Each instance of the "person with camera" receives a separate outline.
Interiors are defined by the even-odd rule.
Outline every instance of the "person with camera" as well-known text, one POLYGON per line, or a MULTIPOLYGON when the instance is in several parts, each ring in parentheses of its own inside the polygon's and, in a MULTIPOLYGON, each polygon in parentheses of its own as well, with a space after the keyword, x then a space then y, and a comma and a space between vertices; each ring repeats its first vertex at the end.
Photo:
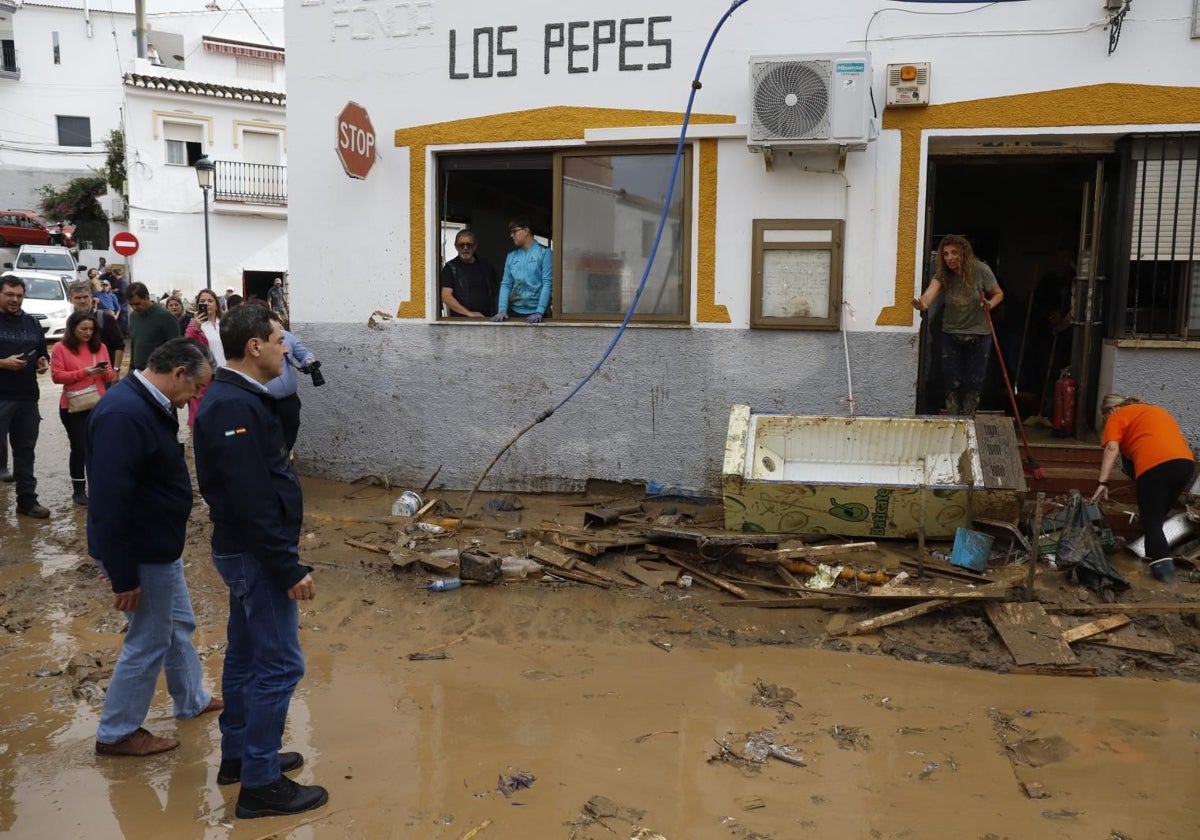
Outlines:
POLYGON ((84 507, 88 505, 85 468, 87 448, 87 424, 93 408, 104 394, 107 386, 115 380, 115 372, 110 362, 107 348, 102 342, 96 315, 91 312, 77 309, 68 318, 63 339, 52 350, 50 363, 52 380, 64 387, 59 403, 60 419, 67 433, 69 444, 69 470, 73 489, 72 500, 76 505, 84 507))
POLYGON ((282 425, 287 451, 291 452, 297 439, 300 422, 301 401, 298 395, 298 382, 297 371, 309 375, 315 388, 323 385, 325 381, 320 369, 320 363, 313 352, 302 344, 297 336, 287 329, 283 329, 284 342, 288 349, 281 375, 267 382, 266 386, 276 400, 276 405, 282 425))
MULTIPOLYGON (((208 348, 219 368, 227 365, 221 342, 219 328, 222 312, 218 296, 210 289, 203 289, 196 296, 196 313, 187 325, 184 335, 198 342, 208 348)), ((189 427, 193 427, 200 402, 206 389, 202 387, 188 403, 189 410, 188 421, 189 427)))

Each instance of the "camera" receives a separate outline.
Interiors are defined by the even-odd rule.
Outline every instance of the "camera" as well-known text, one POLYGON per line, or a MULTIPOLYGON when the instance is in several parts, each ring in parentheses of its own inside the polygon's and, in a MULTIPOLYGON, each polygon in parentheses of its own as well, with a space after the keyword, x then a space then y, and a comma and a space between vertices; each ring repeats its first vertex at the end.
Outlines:
POLYGON ((321 364, 320 360, 315 360, 309 364, 298 367, 300 372, 310 376, 314 387, 319 387, 324 385, 326 381, 320 370, 321 364))

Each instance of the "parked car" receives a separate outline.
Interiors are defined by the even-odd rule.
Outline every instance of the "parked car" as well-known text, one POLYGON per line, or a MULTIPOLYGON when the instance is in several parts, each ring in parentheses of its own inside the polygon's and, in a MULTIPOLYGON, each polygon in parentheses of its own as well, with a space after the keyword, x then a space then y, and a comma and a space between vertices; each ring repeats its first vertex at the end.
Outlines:
POLYGON ((22 309, 37 319, 43 328, 48 339, 61 339, 65 334, 66 322, 73 309, 66 290, 72 280, 71 275, 46 274, 42 272, 28 272, 13 270, 5 270, 3 275, 15 275, 23 280, 26 288, 22 309))
POLYGON ((0 210, 0 247, 27 245, 63 245, 73 248, 76 244, 74 239, 75 227, 67 224, 56 224, 31 211, 21 210, 0 210))
POLYGON ((68 247, 57 245, 23 245, 18 250, 14 264, 5 262, 5 268, 15 268, 18 272, 27 271, 44 272, 64 275, 69 283, 75 279, 76 272, 83 269, 77 263, 74 256, 68 247))

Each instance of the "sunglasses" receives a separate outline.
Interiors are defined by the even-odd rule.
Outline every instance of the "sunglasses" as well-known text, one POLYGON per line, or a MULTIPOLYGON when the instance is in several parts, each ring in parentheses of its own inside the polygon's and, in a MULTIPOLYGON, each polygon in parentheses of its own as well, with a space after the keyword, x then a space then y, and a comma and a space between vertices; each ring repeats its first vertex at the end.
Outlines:
POLYGON ((510 236, 522 230, 526 230, 526 227, 514 227, 509 229, 510 236))

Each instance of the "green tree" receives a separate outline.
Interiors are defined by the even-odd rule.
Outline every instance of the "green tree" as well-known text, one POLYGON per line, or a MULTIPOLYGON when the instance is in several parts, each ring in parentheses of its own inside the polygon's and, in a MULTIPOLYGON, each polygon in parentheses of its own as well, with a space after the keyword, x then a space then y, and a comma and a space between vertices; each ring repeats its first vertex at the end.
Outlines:
POLYGON ((106 192, 108 184, 102 173, 73 178, 61 189, 57 189, 51 185, 45 185, 38 191, 42 197, 41 208, 44 215, 53 220, 70 220, 77 223, 82 221, 105 220, 106 216, 97 199, 106 192))
POLYGON ((124 195, 126 187, 127 173, 126 167, 124 135, 122 129, 112 129, 105 141, 107 155, 104 167, 101 172, 111 190, 119 195, 124 195))

